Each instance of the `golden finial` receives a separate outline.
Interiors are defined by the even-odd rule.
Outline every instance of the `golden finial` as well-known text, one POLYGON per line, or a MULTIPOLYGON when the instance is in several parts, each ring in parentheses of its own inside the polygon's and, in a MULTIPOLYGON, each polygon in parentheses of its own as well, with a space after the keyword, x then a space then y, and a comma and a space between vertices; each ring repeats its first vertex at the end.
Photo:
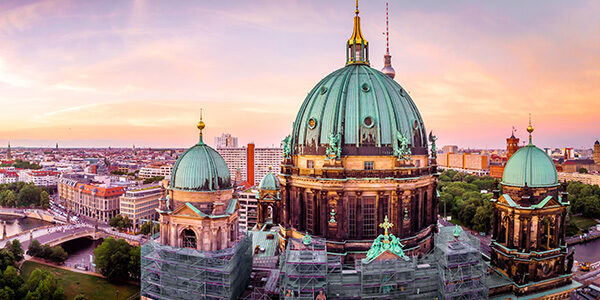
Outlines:
POLYGON ((384 229, 384 236, 388 237, 389 236, 388 231, 392 226, 393 228, 393 224, 389 222, 388 217, 389 216, 385 215, 383 223, 379 224, 379 228, 380 227, 384 229))
POLYGON ((529 126, 527 127, 527 131, 531 134, 534 130, 533 126, 532 128, 531 119, 531 113, 529 113, 529 126))
POLYGON ((199 133, 199 143, 203 143, 202 136, 202 132, 205 127, 205 124, 202 119, 202 109, 200 109, 200 119, 197 125, 197 129, 198 128, 200 132, 199 133))
POLYGON ((529 134, 529 144, 532 144, 532 133, 534 130, 534 129, 531 123, 531 113, 529 113, 529 126, 527 127, 527 131, 529 134))
POLYGON ((356 0, 356 6, 355 13, 358 17, 359 11, 358 4, 359 6, 358 1, 359 0, 356 0))

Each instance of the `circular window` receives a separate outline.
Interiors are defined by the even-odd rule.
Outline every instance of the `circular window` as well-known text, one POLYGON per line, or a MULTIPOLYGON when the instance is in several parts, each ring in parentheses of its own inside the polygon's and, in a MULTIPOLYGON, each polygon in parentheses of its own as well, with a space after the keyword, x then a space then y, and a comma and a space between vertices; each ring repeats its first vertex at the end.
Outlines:
POLYGON ((326 93, 327 92, 327 88, 326 86, 322 86, 320 89, 320 94, 322 95, 326 93))
POLYGON ((364 92, 368 92, 370 91, 370 87, 367 83, 363 83, 361 87, 362 91, 364 92))
POLYGON ((314 129, 316 127, 317 123, 316 119, 314 118, 310 118, 308 122, 308 125, 310 129, 314 129))
POLYGON ((374 121, 372 117, 368 116, 364 118, 363 123, 365 127, 370 128, 374 126, 374 121))

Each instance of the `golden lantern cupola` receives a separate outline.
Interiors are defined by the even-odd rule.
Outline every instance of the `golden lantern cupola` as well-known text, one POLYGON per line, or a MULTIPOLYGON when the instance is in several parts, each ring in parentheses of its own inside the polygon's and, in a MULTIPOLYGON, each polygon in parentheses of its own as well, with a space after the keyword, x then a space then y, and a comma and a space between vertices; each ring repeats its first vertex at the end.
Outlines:
POLYGON ((354 21, 354 27, 352 35, 347 43, 346 60, 346 65, 355 64, 364 64, 369 65, 369 61, 368 42, 363 36, 361 31, 358 4, 358 0, 357 0, 354 21))

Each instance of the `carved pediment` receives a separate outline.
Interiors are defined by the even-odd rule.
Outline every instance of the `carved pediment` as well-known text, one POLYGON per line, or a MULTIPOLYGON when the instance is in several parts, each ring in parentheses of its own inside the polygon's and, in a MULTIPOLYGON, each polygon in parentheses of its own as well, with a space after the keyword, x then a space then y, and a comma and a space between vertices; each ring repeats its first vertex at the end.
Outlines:
POLYGON ((204 218, 206 215, 200 211, 192 205, 188 203, 185 203, 187 204, 181 206, 171 213, 171 216, 182 216, 187 217, 204 218))

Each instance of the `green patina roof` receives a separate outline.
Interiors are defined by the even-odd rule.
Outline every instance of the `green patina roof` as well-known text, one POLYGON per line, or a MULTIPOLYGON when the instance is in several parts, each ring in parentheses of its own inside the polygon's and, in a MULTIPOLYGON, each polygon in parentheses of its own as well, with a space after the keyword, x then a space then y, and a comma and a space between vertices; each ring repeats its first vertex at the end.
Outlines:
POLYGON ((519 150, 511 156, 505 167, 502 179, 502 184, 510 186, 524 187, 526 185, 530 187, 548 187, 558 185, 557 171, 553 161, 544 151, 531 144, 519 149, 519 150))
POLYGON ((280 184, 278 178, 274 174, 269 171, 263 178, 260 183, 258 188, 260 189, 267 190, 279 190, 280 186, 280 184))
POLYGON ((200 142, 184 152, 175 163, 171 175, 170 188, 186 190, 207 191, 211 191, 227 189, 231 189, 231 184, 230 173, 227 165, 219 153, 201 141, 200 142))
POLYGON ((342 145, 358 146, 392 147, 396 150, 397 144, 397 132, 401 133, 408 138, 411 147, 427 147, 425 127, 420 114, 414 102, 405 90, 395 81, 383 73, 363 64, 352 64, 335 71, 324 78, 313 88, 304 101, 296 117, 292 134, 292 150, 296 155, 306 146, 323 146, 329 144, 329 138, 332 134, 340 134, 342 145), (371 133, 373 140, 365 138, 371 133), (365 122, 369 116, 371 123, 365 122), (311 118, 315 121, 311 126, 311 118))

